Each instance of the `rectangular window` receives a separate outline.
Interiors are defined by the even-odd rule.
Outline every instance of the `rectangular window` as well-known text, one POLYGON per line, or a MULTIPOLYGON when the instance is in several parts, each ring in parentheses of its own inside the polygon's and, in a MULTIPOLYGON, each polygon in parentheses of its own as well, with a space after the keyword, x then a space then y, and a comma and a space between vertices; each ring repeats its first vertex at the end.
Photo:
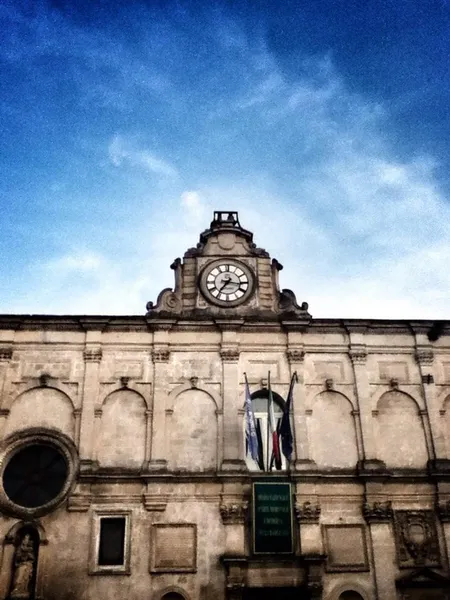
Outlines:
POLYGON ((98 566, 120 566, 124 564, 125 554, 125 541, 126 517, 100 517, 100 534, 98 556, 98 566))
POLYGON ((131 511, 128 510, 107 509, 95 511, 93 515, 90 560, 90 574, 114 574, 121 575, 130 573, 130 552, 131 530, 131 511))

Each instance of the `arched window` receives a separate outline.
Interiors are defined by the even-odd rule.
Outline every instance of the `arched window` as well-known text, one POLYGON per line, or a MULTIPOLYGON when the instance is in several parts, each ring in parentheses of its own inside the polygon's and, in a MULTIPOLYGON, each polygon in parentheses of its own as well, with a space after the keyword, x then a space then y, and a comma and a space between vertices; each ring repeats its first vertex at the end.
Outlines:
MULTIPOLYGON (((277 466, 274 460, 272 439, 270 435, 268 413, 268 389, 262 389, 255 392, 251 395, 253 409, 255 417, 257 434, 259 444, 259 457, 258 464, 246 453, 246 463, 249 470, 254 471, 277 471, 277 466)), ((277 428, 279 428, 283 414, 285 403, 281 396, 272 391, 273 401, 273 411, 277 428)), ((281 440, 280 442, 281 466, 281 470, 287 469, 287 462, 281 450, 281 440)))
POLYGON ((176 592, 167 592, 162 598, 162 600, 185 600, 185 598, 180 594, 176 592))
POLYGON ((357 592, 349 590, 341 593, 339 597, 339 600, 364 600, 362 596, 357 592))

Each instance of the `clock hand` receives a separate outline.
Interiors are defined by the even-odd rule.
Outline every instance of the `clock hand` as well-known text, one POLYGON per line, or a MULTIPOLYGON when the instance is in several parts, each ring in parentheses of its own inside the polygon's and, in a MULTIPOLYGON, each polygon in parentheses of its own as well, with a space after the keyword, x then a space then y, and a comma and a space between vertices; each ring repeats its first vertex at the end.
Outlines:
POLYGON ((227 279, 224 278, 225 282, 219 290, 219 293, 223 291, 223 289, 231 282, 231 278, 229 275, 227 279))

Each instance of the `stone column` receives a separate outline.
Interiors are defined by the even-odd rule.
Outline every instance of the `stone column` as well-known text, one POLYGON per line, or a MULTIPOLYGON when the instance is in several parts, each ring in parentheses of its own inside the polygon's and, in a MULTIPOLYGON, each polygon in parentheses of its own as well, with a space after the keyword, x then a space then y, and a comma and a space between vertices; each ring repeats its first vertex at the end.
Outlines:
POLYGON ((222 333, 220 352, 222 363, 222 385, 223 407, 223 445, 221 469, 225 471, 241 471, 245 469, 245 456, 243 428, 243 422, 240 411, 243 405, 243 401, 240 393, 242 389, 239 385, 239 342, 237 333, 244 320, 233 320, 227 321, 215 320, 222 333))
POLYGON ((379 600, 391 600, 397 597, 395 582, 395 545, 391 522, 393 517, 393 513, 392 506, 390 501, 366 501, 363 506, 363 515, 369 527, 369 542, 372 552, 374 580, 376 592, 375 597, 379 600))
POLYGON ((96 466, 94 460, 94 456, 95 446, 94 441, 96 433, 94 425, 94 413, 98 396, 99 384, 99 368, 102 357, 102 350, 99 342, 101 333, 94 331, 88 331, 86 338, 86 345, 84 353, 85 368, 82 395, 82 410, 80 422, 80 441, 79 445, 80 465, 80 470, 89 470, 96 466))
POLYGON ((376 447, 373 428, 373 417, 371 407, 371 402, 370 385, 367 370, 367 351, 365 345, 361 343, 351 343, 349 353, 353 367, 355 390, 358 403, 359 414, 355 413, 355 419, 358 419, 361 433, 361 441, 362 459, 359 466, 364 471, 368 471, 381 470, 385 468, 384 463, 376 458, 376 447))
POLYGON ((169 332, 175 321, 154 322, 154 334, 152 354, 151 355, 153 363, 153 378, 151 410, 153 411, 152 420, 150 447, 148 466, 148 471, 162 471, 167 469, 166 442, 166 437, 168 433, 166 430, 166 408, 168 392, 168 365, 170 357, 169 332))

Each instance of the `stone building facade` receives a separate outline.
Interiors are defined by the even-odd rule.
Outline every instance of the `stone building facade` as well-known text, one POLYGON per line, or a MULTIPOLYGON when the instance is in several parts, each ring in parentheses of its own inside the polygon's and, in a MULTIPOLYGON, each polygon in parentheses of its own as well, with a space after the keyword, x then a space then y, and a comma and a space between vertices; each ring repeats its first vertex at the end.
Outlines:
POLYGON ((218 212, 196 246, 174 261, 175 288, 162 291, 156 303, 148 303, 146 315, 132 317, 0 315, 0 541, 0 598, 60 600, 162 600, 252 600, 257 598, 347 600, 450 599, 450 322, 314 319, 290 290, 280 290, 278 278, 281 265, 253 243, 252 234, 240 226, 236 212, 218 212), (268 371, 279 417, 282 413, 292 375, 298 373, 290 416, 294 437, 294 456, 281 470, 261 470, 245 456, 244 405, 246 376, 265 441, 268 371), (255 553, 252 485, 256 482, 288 484, 292 500, 293 552, 255 553))

